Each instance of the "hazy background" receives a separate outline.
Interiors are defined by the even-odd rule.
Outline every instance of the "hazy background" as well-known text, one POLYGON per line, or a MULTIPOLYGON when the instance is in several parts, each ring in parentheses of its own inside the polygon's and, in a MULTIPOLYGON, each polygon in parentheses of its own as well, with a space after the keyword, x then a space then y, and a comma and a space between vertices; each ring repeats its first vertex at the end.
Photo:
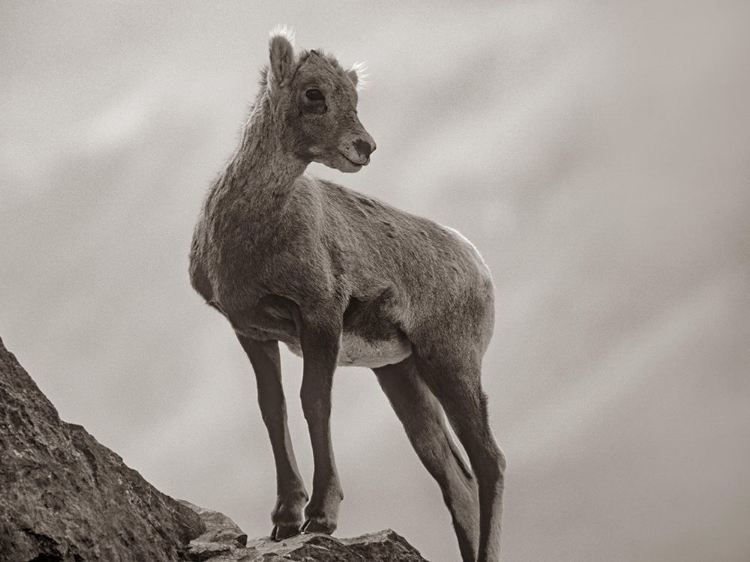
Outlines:
MULTIPOLYGON (((748 2, 622 2, 248 2, 244 3, 2 2, 0 13, 0 335, 68 421, 80 423, 162 491, 229 514, 251 535, 268 534, 276 487, 271 452, 258 409, 252 370, 227 323, 188 287, 187 258, 192 229, 207 188, 233 150, 267 54, 268 32, 282 21, 297 29, 297 46, 329 49, 345 64, 367 61, 372 81, 361 97, 359 116, 379 145, 371 165, 355 176, 312 166, 310 171, 457 228, 476 244, 494 272, 498 320, 483 374, 495 433, 509 460, 502 550, 507 561, 747 561, 750 554, 750 44, 748 2)), ((338 534, 344 536, 393 527, 435 562, 458 559, 458 551, 438 487, 422 468, 370 371, 340 368, 334 388, 333 439, 345 494, 338 534)), ((293 441, 308 488, 312 474, 310 442, 298 402, 302 363, 284 350, 283 360, 293 441)))

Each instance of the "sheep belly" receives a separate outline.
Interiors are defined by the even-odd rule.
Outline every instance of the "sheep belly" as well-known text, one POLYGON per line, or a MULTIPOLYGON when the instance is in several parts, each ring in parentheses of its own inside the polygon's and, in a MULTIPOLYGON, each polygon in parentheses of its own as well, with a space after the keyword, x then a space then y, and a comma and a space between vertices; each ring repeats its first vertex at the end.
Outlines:
MULTIPOLYGON (((376 368, 400 362, 407 358, 412 352, 410 343, 404 338, 394 338, 387 340, 369 341, 355 334, 345 332, 342 336, 337 364, 341 366, 356 366, 370 368, 376 368)), ((302 350, 298 343, 286 342, 287 347, 297 356, 302 357, 302 350)))

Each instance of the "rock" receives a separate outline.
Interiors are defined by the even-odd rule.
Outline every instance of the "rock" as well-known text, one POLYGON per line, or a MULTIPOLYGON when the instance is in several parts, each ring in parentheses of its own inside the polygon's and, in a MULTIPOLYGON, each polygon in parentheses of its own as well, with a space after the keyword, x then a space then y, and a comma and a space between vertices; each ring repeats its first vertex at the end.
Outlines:
POLYGON ((0 341, 0 558, 3 562, 48 561, 150 561, 174 561, 182 558, 185 545, 204 531, 204 525, 196 512, 161 493, 149 484, 135 471, 127 467, 120 457, 96 441, 83 427, 61 421, 55 408, 0 341))
POLYGON ((241 561, 246 562, 318 561, 375 562, 425 562, 419 553, 395 532, 388 530, 349 539, 340 539, 318 534, 305 534, 276 543, 268 538, 251 541, 234 522, 223 514, 170 498, 149 484, 135 471, 127 467, 119 456, 96 441, 83 427, 61 421, 56 410, 0 340, 0 562, 152 562, 188 560, 195 562, 241 561))
POLYGON ((229 553, 234 549, 246 546, 248 537, 229 517, 218 512, 202 508, 184 500, 178 500, 184 505, 196 512, 205 526, 205 532, 190 542, 187 552, 187 559, 196 562, 202 562, 216 556, 229 553))
POLYGON ((244 549, 239 549, 239 557, 222 557, 211 560, 217 562, 228 560, 241 560, 245 562, 319 561, 336 562, 425 562, 417 550, 402 537, 390 529, 347 539, 340 539, 320 534, 310 534, 300 535, 277 543, 268 539, 255 540, 244 549))
POLYGON ((187 559, 194 562, 286 562, 290 561, 309 562, 313 561, 326 562, 426 562, 419 552, 402 537, 390 529, 353 538, 341 539, 321 534, 303 534, 276 543, 269 538, 256 539, 247 544, 241 542, 247 540, 247 536, 242 534, 239 541, 234 532, 239 529, 229 518, 219 513, 196 508, 207 528, 204 534, 190 542, 187 552, 187 559))
POLYGON ((388 530, 347 539, 340 539, 320 534, 304 534, 279 542, 266 538, 255 539, 248 544, 247 537, 231 519, 220 513, 198 507, 181 500, 181 502, 196 511, 205 525, 206 531, 199 537, 191 541, 187 550, 187 559, 193 562, 227 562, 231 561, 254 562, 312 561, 341 562, 425 562, 424 558, 402 537, 393 531, 388 530))
POLYGON ((189 561, 196 562, 228 562, 232 561, 253 562, 313 561, 330 562, 426 562, 417 551, 402 537, 390 529, 349 539, 339 539, 321 534, 304 534, 279 542, 266 538, 255 539, 248 544, 247 537, 231 519, 220 513, 198 507, 188 502, 180 501, 198 513, 206 529, 203 534, 190 542, 186 553, 189 561))

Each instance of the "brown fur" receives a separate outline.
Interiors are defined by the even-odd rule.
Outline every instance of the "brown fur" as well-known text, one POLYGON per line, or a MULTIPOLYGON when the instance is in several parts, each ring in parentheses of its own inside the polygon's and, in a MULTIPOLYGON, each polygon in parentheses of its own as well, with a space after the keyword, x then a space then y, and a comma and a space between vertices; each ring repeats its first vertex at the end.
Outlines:
POLYGON ((473 246, 456 232, 341 186, 303 174, 313 160, 350 173, 367 164, 376 145, 357 117, 356 70, 344 70, 334 58, 319 51, 303 51, 298 57, 286 36, 276 34, 270 41, 270 67, 263 70, 260 90, 238 150, 211 189, 195 231, 189 262, 192 286, 230 321, 256 372, 259 403, 272 443, 277 471, 278 501, 272 515, 274 538, 279 539, 304 531, 334 532, 342 495, 330 441, 330 390, 336 364, 372 366, 423 463, 439 483, 452 515, 464 561, 498 560, 504 459, 489 429, 485 398, 480 385, 481 360, 490 340, 493 326, 493 290, 490 272, 473 246), (305 509, 306 521, 302 525, 302 507, 307 499, 289 438, 281 380, 278 340, 304 357, 302 404, 309 427, 315 462, 312 497, 305 509), (463 462, 444 425, 443 408, 467 453, 474 473, 463 462))

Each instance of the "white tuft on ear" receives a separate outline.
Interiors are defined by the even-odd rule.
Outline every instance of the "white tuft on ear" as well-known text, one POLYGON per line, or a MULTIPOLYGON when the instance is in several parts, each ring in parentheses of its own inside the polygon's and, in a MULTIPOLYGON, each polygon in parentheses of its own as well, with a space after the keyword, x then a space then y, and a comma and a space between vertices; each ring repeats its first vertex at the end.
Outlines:
POLYGON ((269 82, 272 88, 283 87, 290 81, 294 74, 294 68, 296 61, 293 44, 294 38, 294 32, 289 28, 285 26, 277 26, 271 34, 271 39, 269 43, 271 73, 271 79, 269 82))
POLYGON ((370 76, 367 72, 366 64, 362 62, 357 62, 352 65, 352 67, 345 72, 358 91, 363 90, 368 85, 370 76))
POLYGON ((280 36, 284 37, 288 40, 290 44, 294 45, 295 41, 295 31, 291 28, 285 24, 278 24, 270 33, 271 38, 274 38, 276 36, 280 36))

